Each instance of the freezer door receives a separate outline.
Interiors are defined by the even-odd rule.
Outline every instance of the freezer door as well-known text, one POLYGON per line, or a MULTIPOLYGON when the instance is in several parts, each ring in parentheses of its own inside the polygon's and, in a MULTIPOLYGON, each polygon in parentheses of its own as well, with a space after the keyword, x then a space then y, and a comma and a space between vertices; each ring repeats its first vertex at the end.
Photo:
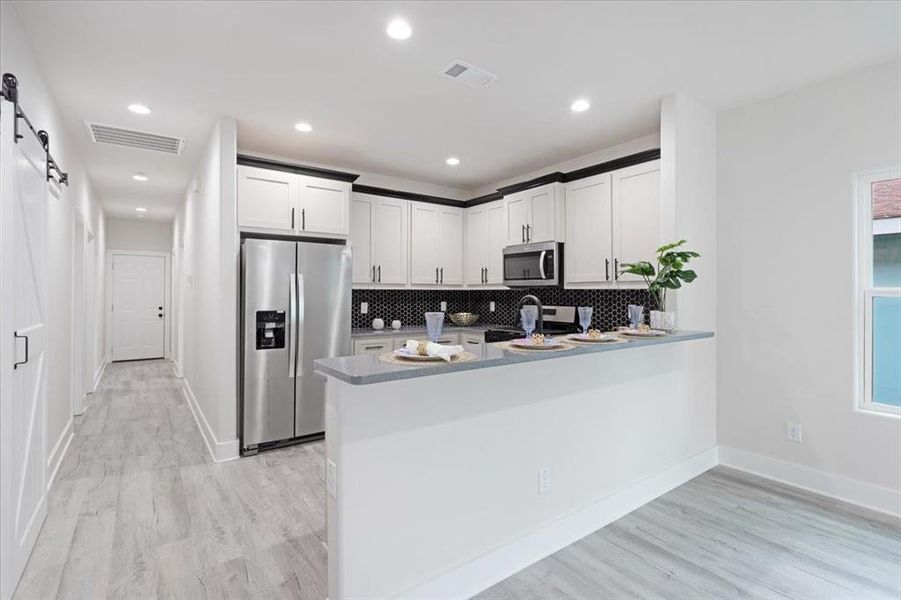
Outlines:
POLYGON ((243 448, 267 442, 292 438, 294 434, 293 420, 295 404, 294 366, 296 331, 292 329, 293 301, 296 297, 291 288, 296 272, 296 242, 248 239, 242 245, 243 335, 242 443, 243 448))
POLYGON ((351 311, 351 251, 349 247, 329 244, 299 243, 297 268, 298 294, 298 332, 295 425, 295 436, 301 436, 324 432, 325 378, 314 373, 313 362, 319 358, 351 355, 350 323, 351 311))

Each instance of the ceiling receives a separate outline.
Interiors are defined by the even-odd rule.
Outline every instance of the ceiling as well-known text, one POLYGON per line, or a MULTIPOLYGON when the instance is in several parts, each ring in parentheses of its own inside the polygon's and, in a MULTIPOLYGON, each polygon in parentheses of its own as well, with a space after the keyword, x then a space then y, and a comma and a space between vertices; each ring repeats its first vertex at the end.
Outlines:
POLYGON ((236 117, 240 150, 417 180, 469 190, 658 130, 660 99, 667 94, 680 91, 720 111, 899 56, 901 9, 897 2, 593 2, 29 2, 17 3, 17 9, 51 87, 80 143, 86 166, 110 216, 134 216, 134 206, 147 205, 149 218, 171 219, 217 115, 236 117), (84 125, 86 119, 185 138, 185 149, 180 157, 92 144, 84 125), (499 76, 487 89, 474 89, 441 75, 454 59, 471 63, 499 76), (396 42, 385 35, 386 24, 395 16, 405 17, 414 29, 411 39, 396 42), (153 114, 139 117, 124 108, 135 101, 151 106, 153 114), (591 110, 573 114, 569 105, 578 97, 590 98, 591 110), (295 122, 308 121, 315 129, 306 135, 292 129, 295 122), (132 181, 135 170, 149 174, 148 182, 132 181), (449 155, 461 158, 456 168, 444 164, 449 155))

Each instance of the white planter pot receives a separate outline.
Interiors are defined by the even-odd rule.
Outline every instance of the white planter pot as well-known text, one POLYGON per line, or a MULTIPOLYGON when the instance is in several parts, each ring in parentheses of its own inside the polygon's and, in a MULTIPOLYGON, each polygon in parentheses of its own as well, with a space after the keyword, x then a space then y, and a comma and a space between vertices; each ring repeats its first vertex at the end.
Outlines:
POLYGON ((650 325, 651 329, 667 331, 671 331, 675 330, 675 313, 668 311, 660 311, 652 310, 650 313, 650 325))

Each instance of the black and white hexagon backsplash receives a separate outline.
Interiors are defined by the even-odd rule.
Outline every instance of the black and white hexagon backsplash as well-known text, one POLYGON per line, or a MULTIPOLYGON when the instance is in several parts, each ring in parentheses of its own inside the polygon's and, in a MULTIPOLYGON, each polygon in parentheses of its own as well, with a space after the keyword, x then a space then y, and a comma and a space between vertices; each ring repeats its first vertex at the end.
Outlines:
POLYGON ((447 313, 467 311, 481 315, 476 324, 515 325, 518 301, 523 295, 532 294, 539 298, 544 305, 573 306, 593 306, 593 327, 608 330, 628 323, 627 308, 628 304, 641 304, 650 311, 650 297, 646 290, 638 289, 617 290, 601 289, 573 290, 556 287, 540 287, 509 290, 460 290, 354 289, 352 296, 352 327, 357 328, 370 328, 374 318, 382 318, 388 327, 393 319, 399 319, 403 325, 424 325, 424 312, 440 310, 441 301, 447 302, 447 313), (361 314, 362 302, 368 303, 368 314, 361 314), (489 310, 491 301, 495 302, 495 312, 489 310))

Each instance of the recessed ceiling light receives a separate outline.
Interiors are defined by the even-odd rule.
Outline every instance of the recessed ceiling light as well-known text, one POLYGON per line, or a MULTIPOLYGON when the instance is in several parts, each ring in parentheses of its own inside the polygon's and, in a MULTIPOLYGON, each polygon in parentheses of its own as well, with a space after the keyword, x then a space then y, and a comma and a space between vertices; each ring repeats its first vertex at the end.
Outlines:
POLYGON ((131 112, 142 115, 146 115, 152 112, 150 108, 142 104, 136 103, 128 105, 128 108, 131 112))
POLYGON ((403 19, 398 18, 393 20, 388 25, 386 32, 392 39, 399 40, 404 40, 409 38, 412 34, 412 30, 409 24, 403 19))
POLYGON ((133 175, 134 180, 143 182, 148 180, 148 176, 144 174, 139 172, 133 175))
POLYGON ((572 104, 570 109, 574 112, 584 112, 590 108, 590 104, 588 100, 584 99, 576 99, 572 104))
POLYGON ((459 165, 460 164, 460 160, 458 158, 454 157, 450 157, 446 159, 446 164, 453 166, 459 165))
POLYGON ((314 129, 311 125, 305 122, 299 122, 294 125, 294 128, 298 131, 306 133, 306 132, 310 132, 314 129))
POLYGON ((147 212, 147 209, 143 207, 136 207, 135 210, 140 213, 147 212))

